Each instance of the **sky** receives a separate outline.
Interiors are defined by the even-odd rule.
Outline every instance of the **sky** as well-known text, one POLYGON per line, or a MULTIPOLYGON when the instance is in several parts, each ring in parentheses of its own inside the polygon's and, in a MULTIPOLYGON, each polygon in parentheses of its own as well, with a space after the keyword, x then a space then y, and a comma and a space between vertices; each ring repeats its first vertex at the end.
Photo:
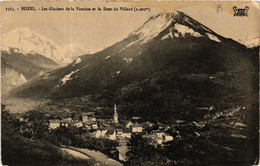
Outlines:
POLYGON ((63 44, 78 43, 91 52, 105 48, 123 39, 140 26, 152 16, 160 12, 169 12, 173 10, 177 10, 182 11, 191 17, 205 25, 217 33, 225 37, 237 40, 246 38, 247 36, 252 37, 259 37, 259 25, 260 21, 259 12, 259 3, 255 2, 170 2, 163 1, 159 2, 76 2, 67 2, 58 1, 54 2, 2 2, 1 19, 1 34, 6 33, 16 28, 27 27, 37 33, 41 34, 59 44, 63 44), (150 11, 137 12, 129 11, 45 11, 37 10, 41 7, 64 7, 91 7, 89 8, 104 7, 149 7, 150 11), (245 6, 249 6, 248 17, 234 17, 233 5, 243 9, 245 6), (18 8, 27 6, 31 6, 36 7, 37 11, 17 11, 9 12, 5 10, 8 7, 18 8))

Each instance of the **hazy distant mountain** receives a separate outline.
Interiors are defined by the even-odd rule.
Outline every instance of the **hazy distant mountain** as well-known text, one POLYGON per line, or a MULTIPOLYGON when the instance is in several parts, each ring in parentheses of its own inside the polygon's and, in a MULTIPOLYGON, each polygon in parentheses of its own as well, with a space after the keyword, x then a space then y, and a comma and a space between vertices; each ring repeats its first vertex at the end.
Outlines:
POLYGON ((2 72, 1 78, 2 90, 2 94, 4 94, 13 88, 23 84, 27 82, 27 80, 22 73, 20 73, 15 70, 10 68, 6 68, 4 72, 2 72), (8 78, 7 76, 8 74, 8 78))
POLYGON ((253 37, 247 36, 243 39, 236 40, 238 41, 238 42, 244 45, 249 48, 259 47, 260 45, 260 37, 253 37))
POLYGON ((4 94, 15 87, 19 86, 27 82, 28 81, 38 77, 47 72, 56 68, 60 67, 61 66, 52 60, 41 55, 37 54, 27 53, 29 54, 17 53, 12 49, 8 51, 10 52, 2 51, 1 52, 1 84, 2 94, 4 94))
POLYGON ((65 45, 59 45, 41 35, 36 33, 32 31, 28 28, 19 28, 11 31, 2 35, 1 46, 2 58, 2 73, 1 77, 2 83, 2 93, 4 94, 13 88, 23 84, 29 80, 33 79, 38 77, 46 72, 67 64, 73 61, 77 57, 85 53, 85 50, 81 46, 77 44, 65 45))
POLYGON ((53 60, 57 63, 62 64, 67 64, 71 62, 77 57, 86 53, 86 50, 82 49, 84 48, 78 44, 59 45, 52 41, 39 34, 32 31, 28 28, 27 27, 23 28, 15 29, 7 33, 3 34, 2 39, 2 50, 5 51, 10 52, 10 49, 13 49, 16 53, 29 54, 27 53, 43 55, 48 58, 53 60))
MULTIPOLYGON (((160 13, 152 17, 139 28, 123 40, 93 55, 85 55, 80 57, 67 66, 47 74, 12 91, 9 95, 17 97, 44 98, 49 98, 53 99, 79 96, 89 94, 101 94, 106 100, 116 102, 121 102, 122 105, 128 103, 133 103, 141 105, 151 106, 152 108, 139 110, 138 108, 132 109, 136 111, 150 111, 150 116, 152 116, 151 112, 158 110, 175 110, 178 108, 185 108, 180 106, 187 102, 194 105, 199 105, 203 102, 208 101, 207 105, 219 102, 223 102, 228 101, 231 93, 249 93, 251 87, 244 80, 252 79, 252 72, 255 70, 253 64, 255 57, 249 55, 254 54, 244 46, 231 39, 224 38, 185 14, 181 12, 175 11, 171 13, 160 13), (231 88, 238 88, 239 90, 232 91, 231 88)), ((185 104, 186 107, 191 105, 185 104)))

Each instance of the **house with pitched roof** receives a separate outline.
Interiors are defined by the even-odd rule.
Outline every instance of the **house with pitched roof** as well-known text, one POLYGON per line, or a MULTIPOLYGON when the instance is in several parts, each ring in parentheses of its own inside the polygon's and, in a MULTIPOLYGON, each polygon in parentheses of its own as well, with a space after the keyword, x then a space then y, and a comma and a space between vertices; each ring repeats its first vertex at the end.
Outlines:
POLYGON ((165 135, 163 138, 163 140, 166 142, 174 140, 172 139, 174 138, 170 135, 165 135))
POLYGON ((126 129, 128 128, 124 129, 123 130, 122 137, 130 139, 132 134, 130 129, 126 129))
POLYGON ((113 129, 108 129, 105 135, 105 136, 107 139, 116 140, 116 131, 113 129))
POLYGON ((121 161, 127 161, 127 157, 126 154, 129 150, 130 149, 126 146, 119 146, 121 147, 116 147, 116 148, 118 151, 118 159, 121 161))
POLYGON ((93 133, 96 138, 101 138, 105 137, 106 134, 108 130, 106 129, 99 129, 93 132, 93 133))
POLYGON ((69 118, 62 119, 60 122, 61 124, 61 126, 68 127, 69 127, 70 124, 71 126, 72 120, 73 122, 72 118, 69 117, 69 118))
POLYGON ((116 129, 116 136, 118 137, 122 137, 123 135, 123 130, 121 129, 116 129))
POLYGON ((55 129, 60 127, 60 119, 50 119, 49 122, 49 129, 55 129))
POLYGON ((82 127, 83 127, 83 123, 80 121, 74 121, 73 124, 74 126, 79 128, 82 127))
POLYGON ((133 133, 138 132, 142 132, 143 128, 141 127, 143 126, 137 123, 135 123, 131 128, 131 129, 133 133))
POLYGON ((130 121, 127 121, 125 124, 125 125, 126 128, 130 128, 135 124, 130 121))
POLYGON ((96 121, 96 120, 94 116, 95 113, 93 112, 85 112, 83 113, 82 114, 82 123, 86 123, 90 121, 90 120, 94 121, 92 120, 96 121))

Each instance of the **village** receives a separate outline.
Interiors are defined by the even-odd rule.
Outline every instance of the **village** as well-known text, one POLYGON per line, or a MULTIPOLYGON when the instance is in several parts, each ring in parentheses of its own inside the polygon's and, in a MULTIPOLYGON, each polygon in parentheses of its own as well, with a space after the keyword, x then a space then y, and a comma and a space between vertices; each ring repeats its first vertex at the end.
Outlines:
POLYGON ((136 135, 140 135, 147 140, 149 144, 155 147, 160 147, 164 146, 164 143, 168 142, 173 140, 173 137, 165 132, 171 127, 163 124, 159 124, 157 129, 152 129, 155 124, 147 121, 145 122, 141 122, 141 117, 134 117, 130 120, 119 120, 117 111, 117 107, 118 106, 114 105, 114 110, 113 119, 97 119, 94 112, 85 112, 81 113, 81 117, 77 119, 73 119, 69 117, 62 119, 49 119, 49 130, 54 130, 61 127, 65 127, 67 128, 73 126, 77 128, 83 128, 87 130, 93 138, 101 138, 113 140, 118 142, 118 147, 116 147, 118 154, 118 159, 122 161, 127 161, 126 154, 129 150, 128 144, 131 138, 136 135), (152 130, 147 131, 147 127, 152 130))

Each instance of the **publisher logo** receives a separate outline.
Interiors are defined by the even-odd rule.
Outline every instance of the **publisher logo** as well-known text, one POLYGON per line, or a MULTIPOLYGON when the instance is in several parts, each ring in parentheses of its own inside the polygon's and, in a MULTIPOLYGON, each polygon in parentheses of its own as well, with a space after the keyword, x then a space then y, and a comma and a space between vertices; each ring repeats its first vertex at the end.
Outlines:
POLYGON ((248 16, 248 12, 249 8, 248 6, 245 6, 245 8, 237 8, 237 6, 234 6, 233 8, 234 12, 234 16, 248 16))

